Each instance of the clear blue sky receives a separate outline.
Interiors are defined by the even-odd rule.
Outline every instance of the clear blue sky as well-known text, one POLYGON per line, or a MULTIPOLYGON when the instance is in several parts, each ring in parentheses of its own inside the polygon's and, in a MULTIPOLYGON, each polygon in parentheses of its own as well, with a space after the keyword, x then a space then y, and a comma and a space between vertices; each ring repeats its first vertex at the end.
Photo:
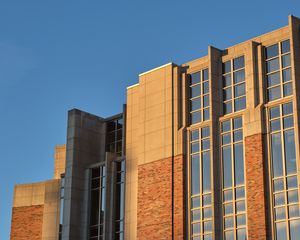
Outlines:
POLYGON ((13 185, 19 183, 27 183, 49 179, 53 173, 53 157, 55 145, 65 143, 66 131, 67 111, 75 107, 104 117, 120 112, 122 105, 125 101, 126 86, 137 83, 139 73, 172 61, 179 64, 206 55, 208 45, 224 48, 285 25, 289 14, 300 16, 300 0, 273 1, 267 0, 235 1, 196 1, 158 0, 98 1, 94 0, 82 1, 28 1, 1 1, 0 6, 0 215, 0 240, 9 240, 13 185))

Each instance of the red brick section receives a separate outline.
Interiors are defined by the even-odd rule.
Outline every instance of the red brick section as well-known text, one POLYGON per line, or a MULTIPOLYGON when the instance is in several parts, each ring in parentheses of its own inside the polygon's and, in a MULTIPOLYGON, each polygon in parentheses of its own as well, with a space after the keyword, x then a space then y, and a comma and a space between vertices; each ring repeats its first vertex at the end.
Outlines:
POLYGON ((43 211, 43 205, 35 205, 37 206, 19 207, 14 207, 12 213, 12 220, 10 240, 41 240, 42 238, 43 211))
POLYGON ((172 231, 174 234, 174 239, 183 239, 184 231, 184 191, 184 181, 183 160, 183 156, 176 156, 174 159, 174 192, 172 192, 172 158, 168 158, 138 166, 138 201, 137 232, 137 238, 141 240, 144 239, 151 240, 168 239, 172 239, 172 231), (172 220, 172 213, 174 217, 172 220), (172 223, 174 220, 174 226, 172 223))
POLYGON ((266 203, 265 194, 266 190, 264 178, 265 171, 264 160, 264 147, 263 138, 262 134, 254 134, 256 135, 249 136, 245 138, 245 156, 246 178, 247 201, 248 231, 248 240, 263 240, 267 239, 266 207, 266 203))

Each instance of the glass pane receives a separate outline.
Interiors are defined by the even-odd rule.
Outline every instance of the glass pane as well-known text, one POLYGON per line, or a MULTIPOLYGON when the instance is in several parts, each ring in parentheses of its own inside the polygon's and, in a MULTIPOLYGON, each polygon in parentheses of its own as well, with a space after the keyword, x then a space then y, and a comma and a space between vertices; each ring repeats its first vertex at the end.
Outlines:
POLYGON ((239 111, 240 110, 245 109, 246 105, 246 98, 244 97, 240 98, 239 98, 235 100, 235 111, 239 111))
POLYGON ((231 74, 226 74, 228 75, 223 76, 223 87, 226 87, 231 85, 232 84, 231 81, 231 74))
POLYGON ((283 115, 286 115, 294 113, 293 112, 293 107, 292 103, 285 103, 287 104, 283 104, 283 115))
POLYGON ((204 233, 209 232, 213 231, 212 230, 212 221, 207 221, 205 222, 204 223, 204 233))
POLYGON ((289 205, 291 203, 298 203, 298 190, 291 190, 293 191, 288 191, 288 201, 289 205))
POLYGON ((235 129, 242 128, 242 119, 240 116, 239 118, 235 118, 233 121, 233 128, 235 129))
POLYGON ((281 138, 280 133, 275 133, 277 134, 272 134, 271 138, 272 150, 272 158, 273 172, 273 176, 275 177, 282 176, 283 174, 283 168, 282 157, 282 153, 281 138))
POLYGON ((245 201, 238 201, 236 204, 236 211, 237 213, 241 212, 245 212, 245 201))
POLYGON ((191 124, 193 124, 197 123, 201 121, 201 115, 200 111, 196 112, 191 113, 191 124))
POLYGON ((279 44, 274 44, 274 45, 267 47, 265 53, 266 51, 266 59, 267 59, 277 56, 279 54, 278 45, 279 44))
POLYGON ((196 72, 196 73, 191 74, 191 84, 195 84, 200 82, 200 72, 196 72))
POLYGON ((280 117, 280 110, 278 106, 276 107, 270 108, 270 117, 271 119, 275 118, 280 117))
POLYGON ((291 116, 283 118, 283 121, 284 129, 290 128, 294 126, 293 117, 294 116, 291 116))
POLYGON ((283 68, 287 67, 291 65, 290 58, 290 54, 289 54, 282 56, 282 68, 283 68))
POLYGON ((300 221, 299 219, 297 220, 290 221, 290 236, 291 240, 298 240, 300 235, 300 221))
POLYGON ((237 240, 247 240, 246 231, 246 229, 238 229, 237 232, 237 240))
POLYGON ((238 131, 234 131, 234 142, 241 141, 242 141, 243 137, 243 135, 242 130, 236 130, 238 131))
POLYGON ((274 180, 274 191, 276 192, 285 190, 284 189, 284 183, 283 179, 276 179, 278 180, 274 180))
POLYGON ((233 231, 226 231, 225 234, 225 240, 234 240, 234 235, 233 231))
POLYGON ((195 210, 193 211, 192 212, 192 221, 199 221, 201 218, 201 214, 200 210, 195 210))
POLYGON ((203 107, 205 107, 209 106, 209 95, 205 95, 203 98, 203 107))
POLYGON ((193 98, 200 95, 200 85, 196 85, 192 87, 191 88, 191 98, 193 98))
POLYGON ((192 190, 192 195, 201 193, 200 192, 200 163, 199 156, 198 154, 193 156, 192 157, 191 172, 192 190))
POLYGON ((244 56, 243 56, 236 58, 233 60, 234 64, 234 70, 236 70, 244 67, 244 56))
POLYGON ((202 138, 205 138, 210 136, 210 128, 208 127, 203 128, 201 130, 202 134, 202 138))
POLYGON ((223 90, 223 99, 224 101, 229 100, 232 98, 232 88, 231 87, 223 90))
POLYGON ((289 96, 293 94, 292 89, 292 83, 287 83, 285 84, 284 85, 284 96, 289 96))
POLYGON ((236 194, 236 199, 246 198, 245 197, 245 192, 244 187, 243 187, 236 188, 236 192, 235 190, 236 194))
POLYGON ((203 191, 204 193, 209 192, 211 192, 211 178, 210 157, 210 152, 208 151, 203 153, 202 154, 202 161, 203 167, 202 165, 203 171, 202 169, 203 187, 203 191))
POLYGON ((236 84, 242 82, 246 81, 245 80, 245 71, 244 69, 236 72, 234 72, 234 83, 236 84))
POLYGON ((276 87, 268 89, 268 93, 269 101, 272 101, 277 99, 281 97, 281 95, 280 86, 276 87))
POLYGON ((203 81, 210 79, 209 78, 208 69, 204 69, 203 72, 203 81))
POLYGON ((203 85, 203 94, 205 94, 209 93, 209 82, 204 82, 203 85))
POLYGON ((209 108, 205 108, 203 111, 203 121, 208 120, 209 120, 210 116, 209 108))
POLYGON ((195 131, 191 131, 191 141, 194 141, 199 139, 199 130, 193 130, 195 131))
POLYGON ((203 212, 204 219, 207 219, 212 217, 212 208, 210 207, 206 208, 205 209, 204 207, 203 212))
POLYGON ((200 232, 200 224, 198 223, 196 224, 192 224, 192 234, 199 234, 200 232))
POLYGON ((280 74, 281 73, 278 72, 274 73, 267 75, 267 83, 268 87, 280 84, 280 74))
POLYGON ((277 58, 267 61, 267 67, 266 65, 267 69, 267 73, 268 73, 279 70, 279 60, 280 59, 277 58))
POLYGON ((224 184, 224 188, 227 188, 232 186, 232 161, 231 152, 231 148, 229 145, 228 147, 224 147, 222 150, 223 160, 223 174, 224 174, 223 178, 224 184))
POLYGON ((225 215, 229 215, 233 213, 233 204, 231 203, 226 203, 228 204, 224 204, 224 213, 225 215))
POLYGON ((277 206, 284 205, 285 203, 285 198, 284 193, 279 193, 274 195, 275 206, 277 206))
POLYGON ((237 224, 236 222, 237 226, 237 227, 246 225, 246 217, 243 213, 242 215, 238 215, 237 218, 237 224))
POLYGON ((196 142, 191 143, 191 153, 194 153, 199 152, 199 142, 198 141, 196 142))
POLYGON ((293 130, 289 130, 284 132, 285 150, 285 155, 287 174, 297 173, 296 172, 296 164, 295 147, 294 136, 294 132, 293 130))
POLYGON ((224 202, 231 201, 233 198, 232 190, 228 190, 224 191, 224 202))
POLYGON ((224 121, 224 123, 223 121, 221 125, 222 131, 222 132, 226 132, 231 130, 231 126, 230 121, 224 121))
POLYGON ((211 194, 205 194, 203 197, 203 206, 206 206, 211 205, 212 201, 211 196, 211 194))
POLYGON ((281 223, 276 223, 276 236, 278 240, 287 240, 286 233, 287 235, 286 230, 286 223, 284 222, 279 222, 281 223))
POLYGON ((287 208, 289 208, 289 218, 298 217, 300 216, 299 210, 299 206, 298 204, 296 205, 291 205, 287 208))
POLYGON ((298 186, 297 180, 297 176, 291 176, 293 177, 288 177, 287 180, 287 185, 288 189, 290 189, 297 188, 298 186))
POLYGON ((196 98, 198 99, 191 100, 191 111, 197 110, 201 108, 201 102, 200 98, 196 98))
POLYGON ((225 229, 232 228, 233 228, 233 217, 232 216, 230 217, 226 217, 225 220, 225 229))
POLYGON ((232 102, 230 101, 226 103, 224 103, 224 114, 227 114, 232 112, 232 102))
POLYGON ((279 208, 275 208, 275 219, 278 220, 282 220, 286 218, 285 209, 285 207, 281 207, 279 208))
POLYGON ((239 185, 244 184, 244 163, 243 148, 243 144, 241 143, 234 145, 234 152, 235 170, 235 181, 236 185, 239 185))
POLYGON ((204 235, 204 240, 212 240, 212 235, 210 234, 206 234, 208 235, 204 235))
POLYGON ((288 40, 281 42, 281 53, 283 54, 289 52, 290 52, 290 41, 288 40))
POLYGON ((280 120, 281 119, 275 119, 277 120, 273 120, 270 122, 271 132, 277 131, 281 129, 280 120))
POLYGON ((210 149, 210 140, 208 139, 204 139, 206 140, 202 140, 202 151, 210 149))
POLYGON ((191 202, 192 208, 196 208, 200 207, 200 197, 195 197, 193 198, 192 199, 192 204, 191 202))
POLYGON ((282 74, 283 78, 283 82, 286 82, 292 80, 291 69, 292 68, 289 68, 282 71, 283 76, 282 74))
POLYGON ((245 84, 241 84, 237 85, 234 87, 234 91, 235 97, 237 97, 245 95, 245 84))
POLYGON ((223 64, 223 73, 227 73, 231 71, 231 63, 232 62, 228 61, 224 63, 223 64))
POLYGON ((222 145, 225 145, 231 143, 231 133, 226 134, 222 135, 222 145))

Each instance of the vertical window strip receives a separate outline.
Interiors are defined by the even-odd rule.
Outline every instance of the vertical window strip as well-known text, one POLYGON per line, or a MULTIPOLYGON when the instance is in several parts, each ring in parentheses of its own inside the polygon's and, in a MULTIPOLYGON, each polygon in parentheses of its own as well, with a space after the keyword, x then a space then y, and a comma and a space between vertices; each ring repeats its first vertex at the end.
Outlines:
POLYGON ((247 239, 246 208, 245 180, 244 177, 244 147, 242 123, 242 117, 240 117, 221 122, 221 153, 223 169, 223 215, 224 237, 225 240, 232 240, 247 239))
POLYGON ((90 219, 89 226, 90 224, 89 231, 89 240, 103 240, 104 238, 104 232, 105 224, 104 226, 105 206, 105 201, 106 193, 105 195, 106 187, 106 168, 105 166, 101 166, 96 168, 91 169, 92 174, 91 178, 90 197, 90 219))
POLYGON ((297 165, 295 147, 294 125, 293 112, 293 103, 286 103, 269 109, 269 135, 271 164, 272 178, 271 176, 272 195, 273 213, 274 235, 277 240, 281 239, 294 240, 298 239, 300 235, 300 223, 299 200, 298 188, 297 165))
POLYGON ((223 63, 223 114, 227 114, 245 109, 246 107, 246 94, 245 71, 245 67, 244 56, 232 59, 223 63))
POLYGON ((211 171, 210 129, 209 127, 199 129, 190 131, 190 155, 189 159, 190 163, 190 239, 195 240, 211 240, 213 235, 212 230, 213 226, 212 219, 213 214, 212 201, 211 171))
POLYGON ((265 65, 266 75, 267 89, 267 93, 268 101, 272 101, 284 97, 289 96, 293 94, 292 89, 292 79, 291 68, 290 47, 290 41, 286 40, 265 48, 265 57, 266 61, 265 65))
POLYGON ((107 123, 107 127, 106 144, 106 151, 114 153, 116 153, 118 157, 123 155, 122 143, 123 141, 123 119, 121 118, 117 119, 115 119, 107 123))
POLYGON ((63 220, 64 203, 65 183, 65 178, 64 174, 61 175, 60 190, 60 216, 59 233, 59 240, 63 239, 62 238, 62 234, 63 220))
POLYGON ((190 114, 190 123, 193 124, 208 120, 210 119, 210 99, 209 78, 208 69, 205 69, 198 72, 194 73, 190 75, 189 84, 190 100, 189 98, 190 114))
POLYGON ((115 235, 114 239, 119 240, 123 240, 124 238, 124 226, 125 196, 125 160, 120 160, 122 161, 117 161, 115 162, 116 170, 116 182, 115 203, 115 213, 114 217, 115 225, 114 232, 115 230, 115 235))

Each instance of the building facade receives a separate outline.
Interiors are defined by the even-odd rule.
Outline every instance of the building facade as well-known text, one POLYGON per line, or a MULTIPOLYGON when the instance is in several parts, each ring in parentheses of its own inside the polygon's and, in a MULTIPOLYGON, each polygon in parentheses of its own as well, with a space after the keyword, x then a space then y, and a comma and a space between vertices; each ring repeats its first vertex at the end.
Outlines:
POLYGON ((300 81, 300 20, 290 15, 288 25, 225 49, 208 46, 208 55, 181 65, 170 63, 141 74, 138 83, 127 88, 127 102, 122 113, 106 119, 75 109, 69 111, 68 120, 67 142, 65 148, 57 149, 54 179, 43 183, 16 186, 15 191, 12 222, 11 239, 61 239, 65 240, 98 239, 133 239, 252 240, 300 240, 299 183, 299 166, 300 162, 299 139, 300 81))

